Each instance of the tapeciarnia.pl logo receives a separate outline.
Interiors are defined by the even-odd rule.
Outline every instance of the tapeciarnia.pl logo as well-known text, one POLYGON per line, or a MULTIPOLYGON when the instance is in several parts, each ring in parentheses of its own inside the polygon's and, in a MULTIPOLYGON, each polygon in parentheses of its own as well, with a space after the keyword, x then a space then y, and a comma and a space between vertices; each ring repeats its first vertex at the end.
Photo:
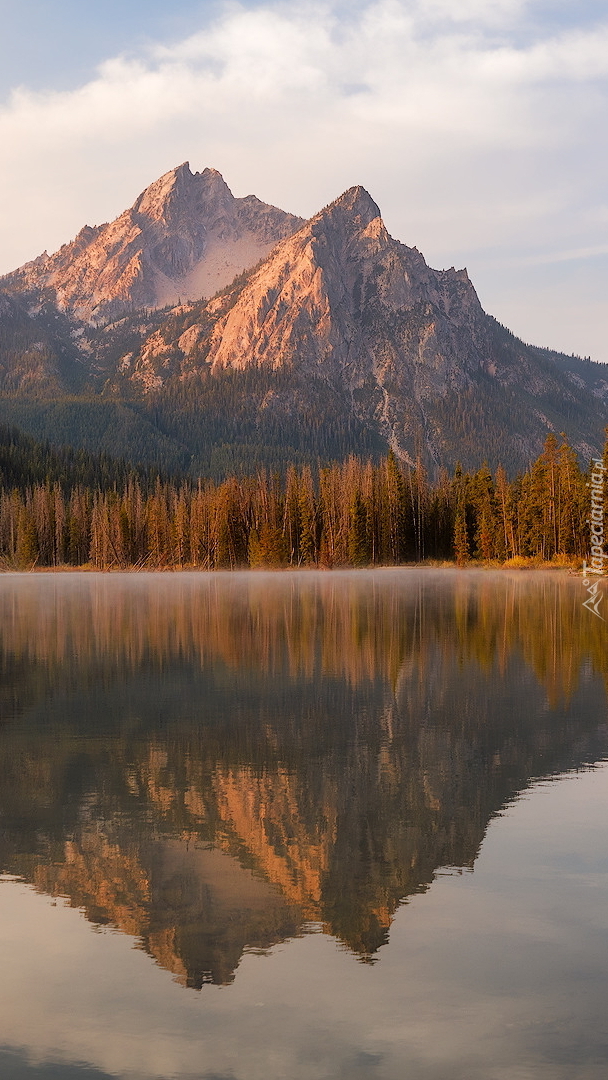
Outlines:
POLYGON ((599 579, 592 581, 590 575, 604 575, 604 563, 608 556, 604 553, 604 475, 606 470, 602 459, 592 459, 593 467, 589 483, 591 500, 590 518, 586 520, 590 527, 591 549, 591 560, 590 565, 583 561, 583 583, 589 594, 588 598, 584 601, 583 606, 604 621, 599 609, 600 604, 603 598, 599 579))

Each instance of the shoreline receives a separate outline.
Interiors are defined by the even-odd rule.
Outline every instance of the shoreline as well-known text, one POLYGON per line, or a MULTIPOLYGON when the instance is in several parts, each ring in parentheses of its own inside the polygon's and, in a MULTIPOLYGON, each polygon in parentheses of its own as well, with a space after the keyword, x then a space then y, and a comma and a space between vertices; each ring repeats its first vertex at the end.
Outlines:
POLYGON ((583 560, 545 561, 522 557, 504 562, 472 560, 459 566, 455 561, 428 561, 370 566, 310 566, 240 566, 210 569, 195 565, 168 565, 156 567, 144 566, 127 566, 97 567, 90 564, 75 566, 67 564, 45 567, 0 567, 0 576, 6 574, 109 574, 225 574, 248 573, 258 574, 273 573, 285 574, 296 573, 348 573, 408 570, 426 570, 431 571, 444 570, 464 572, 476 571, 491 572, 557 572, 561 574, 578 575, 583 572, 583 560))

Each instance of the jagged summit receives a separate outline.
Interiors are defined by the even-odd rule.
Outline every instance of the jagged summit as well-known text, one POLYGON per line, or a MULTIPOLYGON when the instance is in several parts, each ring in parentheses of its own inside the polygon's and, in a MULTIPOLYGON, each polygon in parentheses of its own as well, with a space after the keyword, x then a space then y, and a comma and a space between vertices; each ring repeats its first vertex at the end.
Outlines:
POLYGON ((143 215, 147 218, 168 224, 174 219, 188 215, 200 216, 204 213, 225 211, 237 202, 221 174, 215 169, 207 168, 201 173, 192 173, 188 161, 166 173, 144 190, 135 202, 132 208, 133 213, 143 215))
MULTIPOLYGON (((410 423, 399 422, 398 414, 409 396, 408 413, 416 401, 439 388, 452 371, 458 371, 461 384, 468 385, 472 373, 484 366, 487 342, 482 323, 486 317, 466 273, 430 269, 419 251, 397 242, 387 233, 378 206, 361 185, 352 187, 316 215, 291 237, 284 240, 253 275, 228 312, 215 326, 207 357, 213 370, 262 366, 320 372, 334 382, 346 379, 356 401, 367 399, 387 441, 402 455, 409 455, 414 435, 410 423), (399 405, 393 400, 399 387, 399 405)), ((424 423, 418 409, 417 427, 424 423)))
POLYGON ((235 276, 264 257, 278 241, 297 230, 303 220, 258 200, 254 195, 237 200, 218 171, 209 167, 194 174, 186 161, 151 183, 115 221, 98 227, 85 226, 75 239, 52 255, 42 255, 4 279, 11 288, 21 291, 49 289, 59 307, 85 320, 105 318, 139 307, 155 308, 184 299, 208 297, 230 282, 235 276))
POLYGON ((375 219, 381 217, 381 212, 378 206, 364 187, 356 184, 347 190, 335 200, 318 213, 311 221, 317 221, 342 215, 346 216, 354 227, 364 227, 369 224, 375 219))

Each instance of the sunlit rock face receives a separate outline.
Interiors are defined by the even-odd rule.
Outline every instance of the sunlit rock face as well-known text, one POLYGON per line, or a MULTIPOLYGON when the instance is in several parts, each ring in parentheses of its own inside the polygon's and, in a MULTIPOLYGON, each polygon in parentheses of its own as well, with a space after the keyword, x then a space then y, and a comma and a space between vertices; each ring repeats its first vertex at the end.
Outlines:
MULTIPOLYGON (((208 362, 216 366, 307 364, 322 365, 328 375, 341 373, 359 380, 373 372, 379 377, 399 353, 432 368, 441 367, 439 378, 443 381, 449 373, 449 362, 460 367, 464 358, 457 348, 456 332, 466 326, 469 343, 479 337, 479 345, 488 345, 482 336, 484 314, 465 270, 434 271, 428 267, 420 253, 389 237, 377 206, 363 187, 353 187, 284 242, 252 277, 233 307, 215 328, 208 362), (375 341, 379 338, 388 343, 381 324, 388 317, 410 318, 423 304, 424 330, 395 337, 392 350, 382 357, 375 341)), ((483 351, 468 360, 483 362, 483 351)))
POLYGON ((252 276, 233 307, 215 325, 207 360, 213 370, 264 365, 307 370, 336 386, 344 387, 359 417, 375 424, 400 456, 410 457, 416 437, 428 430, 424 402, 451 390, 466 391, 495 356, 487 320, 465 270, 435 271, 428 267, 421 253, 389 237, 375 202, 362 187, 354 187, 305 225, 296 235, 284 241, 252 276))
POLYGON ((235 198, 219 173, 210 167, 199 173, 192 173, 187 162, 160 177, 139 196, 132 206, 111 223, 95 227, 85 226, 74 240, 52 255, 42 255, 10 275, 10 284, 21 289, 49 289, 60 308, 68 310, 80 319, 103 318, 140 307, 157 307, 186 300, 210 296, 233 280, 241 271, 256 264, 282 238, 297 229, 302 220, 262 202, 255 197, 235 198))

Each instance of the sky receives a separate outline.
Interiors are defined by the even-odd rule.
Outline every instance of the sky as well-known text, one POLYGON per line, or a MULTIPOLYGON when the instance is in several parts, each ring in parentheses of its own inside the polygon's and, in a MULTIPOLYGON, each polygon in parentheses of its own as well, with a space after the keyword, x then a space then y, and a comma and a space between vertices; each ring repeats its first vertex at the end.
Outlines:
POLYGON ((237 197, 250 194, 307 217, 354 184, 363 183, 378 204, 391 235, 420 250, 432 267, 466 266, 486 310, 527 341, 607 362, 606 281, 608 266, 608 0, 327 0, 292 2, 197 0, 20 0, 0 0, 0 274, 72 239, 84 224, 98 224, 116 217, 159 175, 188 159, 192 169, 218 168, 237 197))

